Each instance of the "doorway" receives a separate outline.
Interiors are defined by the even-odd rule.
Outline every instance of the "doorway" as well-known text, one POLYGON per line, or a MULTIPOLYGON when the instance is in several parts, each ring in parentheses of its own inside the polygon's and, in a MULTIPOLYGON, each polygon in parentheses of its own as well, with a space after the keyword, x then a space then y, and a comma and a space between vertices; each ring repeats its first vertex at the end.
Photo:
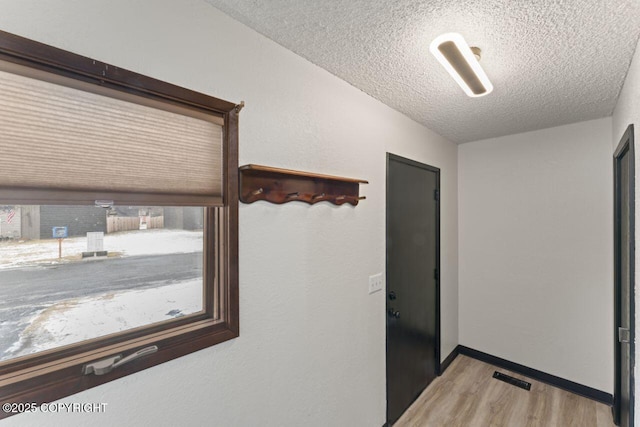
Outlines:
POLYGON ((634 267, 635 259, 635 226, 634 211, 635 201, 634 134, 633 125, 629 125, 614 154, 614 302, 615 330, 614 334, 615 364, 615 381, 613 414, 615 423, 623 427, 634 426, 634 388, 635 316, 634 297, 635 275, 634 267))
POLYGON ((386 333, 387 425, 394 423, 438 374, 440 369, 440 258, 440 169, 391 154, 387 154, 386 227, 386 279, 387 289, 386 308, 387 312, 386 333))

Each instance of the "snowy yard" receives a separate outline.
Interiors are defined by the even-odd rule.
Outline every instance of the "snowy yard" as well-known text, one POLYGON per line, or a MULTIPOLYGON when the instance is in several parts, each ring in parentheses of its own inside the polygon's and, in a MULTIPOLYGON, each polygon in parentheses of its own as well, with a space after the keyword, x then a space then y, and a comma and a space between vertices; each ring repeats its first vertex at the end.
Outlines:
POLYGON ((70 344, 85 340, 198 312, 202 310, 202 280, 192 280, 186 282, 147 289, 104 294, 99 296, 69 300, 53 304, 33 317, 29 325, 20 335, 20 339, 5 352, 12 357, 16 357, 70 344))
POLYGON ((0 242, 0 291, 12 296, 14 302, 3 297, 0 306, 0 361, 70 344, 202 311, 202 285, 201 256, 196 256, 203 251, 203 231, 152 229, 116 233, 104 235, 104 250, 109 251, 109 257, 94 260, 82 259, 81 253, 87 250, 87 237, 64 238, 62 259, 58 259, 58 240, 48 240, 17 242, 0 242), (114 281, 122 285, 118 288, 111 285, 111 279, 99 283, 105 276, 88 273, 89 268, 106 268, 115 276, 114 281), (42 292, 31 280, 14 278, 22 274, 31 274, 45 279, 42 292), (66 286, 73 281, 86 284, 81 293, 66 286), (50 285, 53 272, 63 277, 60 285, 50 285), (143 262, 153 262, 156 267, 142 267, 143 262), (133 255, 147 258, 132 259, 133 255))
MULTIPOLYGON (((155 229, 123 232, 104 235, 104 250, 109 251, 112 255, 123 256, 150 255, 199 252, 203 250, 203 232, 199 231, 155 229)), ((62 243, 62 259, 58 259, 58 241, 54 239, 31 241, 9 242, 0 242, 0 269, 35 265, 44 263, 51 264, 81 260, 81 253, 87 250, 87 238, 83 236, 64 239, 62 243)))

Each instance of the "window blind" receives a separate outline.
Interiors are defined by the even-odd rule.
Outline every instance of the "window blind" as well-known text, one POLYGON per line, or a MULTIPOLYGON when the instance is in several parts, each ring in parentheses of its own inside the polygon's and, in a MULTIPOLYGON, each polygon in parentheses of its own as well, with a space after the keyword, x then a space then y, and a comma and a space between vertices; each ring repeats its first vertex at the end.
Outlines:
MULTIPOLYGON (((222 201, 223 175, 223 130, 221 118, 175 105, 162 106, 162 102, 54 75, 44 79, 7 71, 0 69, 0 188, 60 190, 192 196, 207 200, 209 205, 220 205, 222 201), (96 87, 90 90, 79 89, 84 88, 96 87)), ((50 74, 38 71, 36 75, 40 77, 50 74)))

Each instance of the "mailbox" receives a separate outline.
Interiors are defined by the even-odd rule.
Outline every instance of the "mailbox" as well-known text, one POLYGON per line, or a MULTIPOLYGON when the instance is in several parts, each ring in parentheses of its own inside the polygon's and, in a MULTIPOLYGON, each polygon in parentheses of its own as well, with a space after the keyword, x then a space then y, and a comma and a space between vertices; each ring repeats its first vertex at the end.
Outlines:
POLYGON ((54 227, 52 228, 52 232, 53 238, 60 239, 69 237, 68 236, 68 227, 64 226, 65 227, 54 227))

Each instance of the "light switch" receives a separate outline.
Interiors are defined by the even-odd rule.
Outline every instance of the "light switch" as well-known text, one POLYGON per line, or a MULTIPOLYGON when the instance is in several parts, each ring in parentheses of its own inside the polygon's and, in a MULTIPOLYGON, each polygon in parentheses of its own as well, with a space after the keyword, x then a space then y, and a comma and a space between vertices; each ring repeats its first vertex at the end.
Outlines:
POLYGON ((369 277, 369 294, 371 294, 382 290, 383 286, 383 278, 382 273, 378 273, 369 277))

